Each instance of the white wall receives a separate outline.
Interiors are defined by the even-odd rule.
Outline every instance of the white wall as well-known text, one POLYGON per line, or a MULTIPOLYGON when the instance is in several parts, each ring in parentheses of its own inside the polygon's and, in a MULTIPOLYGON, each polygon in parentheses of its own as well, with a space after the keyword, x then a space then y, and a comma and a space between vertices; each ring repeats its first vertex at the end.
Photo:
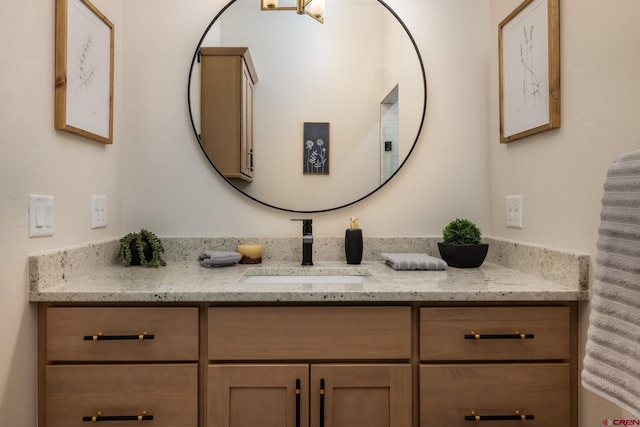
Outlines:
MULTIPOLYGON (((246 199, 222 181, 204 158, 191 131, 186 105, 187 71, 198 40, 206 25, 224 4, 223 0, 93 0, 116 25, 116 117, 114 146, 106 146, 53 129, 54 1, 2 0, 0 7, 0 145, 3 151, 0 157, 0 343, 0 426, 35 426, 35 312, 27 301, 27 254, 114 237, 144 226, 164 236, 299 236, 299 225, 287 220, 299 215, 270 210, 246 199), (53 194, 56 199, 56 231, 54 237, 31 239, 27 237, 27 195, 31 193, 53 194), (90 194, 109 195, 109 228, 91 231, 88 210, 90 194)), ((375 196, 344 210, 312 215, 317 236, 342 236, 350 215, 358 215, 366 236, 437 235, 450 218, 461 215, 475 220, 491 236, 595 254, 602 185, 607 167, 615 156, 640 148, 638 121, 640 90, 640 30, 635 21, 640 12, 637 0, 619 0, 615 5, 595 0, 561 0, 562 128, 506 145, 498 144, 497 25, 521 0, 388 0, 413 33, 425 61, 428 86, 427 119, 422 137, 405 169, 375 196), (524 195, 524 229, 516 230, 504 228, 504 198, 511 193, 524 195)), ((600 426, 603 418, 629 418, 627 414, 586 392, 581 395, 582 426, 600 426)), ((584 343, 588 306, 583 307, 581 347, 584 343)))
MULTIPOLYGON (((27 256, 31 253, 110 238, 143 226, 165 236, 297 236, 300 230, 287 219, 298 216, 268 209, 248 200, 223 183, 204 158, 192 135, 186 107, 187 69, 201 32, 224 3, 219 0, 193 0, 186 6, 182 0, 140 0, 133 2, 93 1, 116 24, 116 76, 114 146, 106 146, 53 129, 54 1, 3 0, 0 6, 0 145, 3 150, 0 160, 0 260, 0 426, 34 426, 36 413, 35 338, 35 312, 27 301, 27 256), (29 193, 53 194, 56 199, 55 236, 30 240, 27 236, 27 197, 29 193), (106 194, 109 198, 109 228, 91 231, 88 210, 90 194, 106 194)), ((317 236, 341 236, 350 215, 358 215, 366 236, 436 235, 453 215, 474 218, 488 235, 594 254, 604 174, 614 156, 640 148, 637 121, 640 90, 640 30, 635 22, 640 6, 635 0, 620 0, 613 9, 607 2, 568 0, 561 1, 562 128, 506 145, 498 145, 497 52, 497 23, 521 2, 517 0, 492 0, 488 3, 471 0, 388 0, 413 33, 425 61, 428 84, 428 112, 423 135, 406 168, 374 197, 342 211, 312 215, 317 236), (509 194, 524 194, 524 229, 516 230, 504 228, 504 197, 509 194)), ((603 418, 629 418, 623 412, 586 392, 582 394, 582 426, 600 426, 603 418)), ((582 346, 589 307, 582 308, 582 346)))
MULTIPOLYGON (((109 146, 54 129, 54 71, 55 1, 19 0, 2 0, 0 8, 0 162, 0 427, 36 426, 36 319, 34 306, 27 302, 28 279, 27 254, 93 241, 108 239, 121 235, 120 216, 120 154, 124 145, 122 113, 123 100, 122 81, 121 32, 116 31, 115 92, 114 144, 109 146), (55 199, 55 228, 53 237, 28 238, 27 215, 29 193, 53 195, 55 199), (92 194, 108 195, 108 229, 91 230, 90 213, 90 198, 92 194)), ((121 29, 121 9, 119 1, 96 0, 95 4, 115 23, 117 29, 121 29)))
MULTIPOLYGON (((114 145, 106 146, 53 128, 55 1, 3 0, 0 4, 0 121, 2 154, 0 158, 0 260, 0 426, 36 426, 36 319, 34 307, 27 302, 28 276, 27 256, 33 253, 117 237, 144 226, 163 236, 298 236, 300 227, 288 219, 299 216, 265 208, 247 199, 223 182, 206 161, 192 134, 186 104, 188 66, 202 31, 224 3, 220 0, 193 0, 186 6, 183 0, 154 0, 122 1, 93 0, 97 7, 114 22, 116 31, 114 145), (53 237, 27 238, 28 193, 49 194, 55 196, 55 233, 53 237), (90 230, 89 202, 91 194, 108 195, 108 228, 90 230)), ((486 109, 488 69, 488 4, 467 0, 445 1, 396 0, 388 2, 405 20, 423 53, 429 81, 428 116, 423 136, 405 170, 372 198, 342 211, 312 215, 317 236, 342 236, 350 215, 358 215, 366 236, 436 235, 452 216, 467 216, 489 229, 487 139, 489 123, 486 109)))
MULTIPOLYGON (((186 87, 188 67, 199 38, 211 19, 223 5, 223 1, 200 0, 190 2, 188 12, 179 1, 164 1, 160 8, 157 0, 140 0, 123 4, 126 39, 124 57, 127 101, 124 107, 126 120, 124 133, 132 142, 125 147, 123 206, 124 229, 135 229, 144 225, 163 235, 209 236, 298 236, 300 229, 288 219, 299 216, 265 208, 244 197, 220 179, 203 156, 192 133, 186 107, 186 87)), ((312 215, 316 235, 341 236, 348 225, 348 216, 359 215, 365 235, 378 236, 401 235, 437 235, 452 216, 469 216, 487 229, 489 219, 487 154, 488 114, 486 110, 488 69, 488 5, 481 2, 397 0, 390 2, 411 30, 424 56, 428 83, 428 114, 422 138, 406 168, 374 197, 344 210, 312 215), (451 169, 458 169, 452 177, 451 169)))
MULTIPOLYGON (((640 149, 640 129, 638 125, 640 90, 640 29, 634 20, 640 13, 640 3, 633 0, 617 1, 614 8, 607 2, 576 0, 560 0, 562 128, 504 145, 499 144, 497 28, 499 23, 520 4, 520 0, 491 0, 491 75, 489 86, 490 133, 488 143, 491 184, 491 236, 590 253, 594 265, 603 185, 608 166, 616 156, 640 149), (505 195, 523 194, 523 229, 506 229, 505 224, 505 195)), ((581 427, 600 426, 603 419, 628 419, 633 418, 585 390, 581 397, 581 427)), ((581 358, 586 336, 589 308, 586 304, 581 311, 581 358)))

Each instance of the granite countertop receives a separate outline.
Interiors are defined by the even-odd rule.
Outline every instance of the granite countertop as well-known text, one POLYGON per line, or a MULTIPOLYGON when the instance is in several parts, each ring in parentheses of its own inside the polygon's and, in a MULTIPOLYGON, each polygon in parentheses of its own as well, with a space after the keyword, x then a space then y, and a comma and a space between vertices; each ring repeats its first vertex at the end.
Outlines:
POLYGON ((367 240, 364 260, 361 265, 349 265, 344 261, 320 261, 320 259, 339 259, 344 250, 338 238, 316 239, 314 266, 300 266, 299 250, 295 247, 299 239, 258 240, 265 248, 262 264, 207 268, 197 263, 197 256, 205 247, 231 251, 242 239, 163 238, 167 266, 158 268, 123 267, 116 258, 118 240, 113 240, 31 255, 29 259, 29 301, 34 302, 267 302, 389 302, 412 301, 579 301, 589 299, 588 279, 589 261, 586 255, 492 239, 488 258, 480 268, 466 269, 450 268, 433 271, 396 271, 381 260, 379 253, 383 251, 409 252, 418 250, 434 254, 435 238, 380 238, 367 240), (243 277, 250 274, 339 275, 366 275, 364 283, 340 283, 242 283, 243 277))
POLYGON ((266 263, 259 266, 241 265, 211 269, 202 267, 195 261, 171 262, 167 267, 156 269, 136 267, 109 266, 102 270, 40 290, 34 288, 30 293, 30 301, 35 302, 364 302, 423 301, 560 301, 581 300, 586 298, 585 291, 545 280, 494 264, 485 263, 478 269, 451 269, 435 271, 396 271, 382 262, 370 261, 364 262, 359 266, 348 266, 342 262, 330 262, 318 263, 311 267, 302 267, 289 263, 266 263), (248 284, 240 282, 245 274, 261 274, 265 269, 271 274, 276 269, 294 270, 297 275, 306 270, 306 274, 324 274, 329 268, 333 273, 348 274, 362 273, 371 275, 365 283, 328 283, 248 284))

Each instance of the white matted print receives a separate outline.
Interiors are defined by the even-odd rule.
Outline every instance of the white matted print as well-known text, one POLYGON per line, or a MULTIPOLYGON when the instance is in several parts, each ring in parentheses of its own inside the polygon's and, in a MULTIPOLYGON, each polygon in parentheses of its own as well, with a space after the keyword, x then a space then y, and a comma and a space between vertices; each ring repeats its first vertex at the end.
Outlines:
POLYGON ((560 127, 559 37, 558 0, 526 0, 500 24, 499 38, 500 76, 500 134, 501 142, 508 142, 551 129, 560 127))
POLYGON ((114 40, 113 25, 100 11, 87 0, 57 0, 56 9, 56 98, 55 125, 56 129, 66 130, 105 143, 112 143, 113 113, 113 44, 114 40))

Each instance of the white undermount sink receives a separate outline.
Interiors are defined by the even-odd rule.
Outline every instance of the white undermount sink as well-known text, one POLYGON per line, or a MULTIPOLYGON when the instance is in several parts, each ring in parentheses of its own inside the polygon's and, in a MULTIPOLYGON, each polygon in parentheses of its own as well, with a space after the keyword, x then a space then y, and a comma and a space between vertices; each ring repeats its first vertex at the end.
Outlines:
POLYGON ((241 283, 252 284, 335 284, 364 283, 369 280, 368 276, 358 275, 250 275, 248 276, 244 276, 241 283))
POLYGON ((239 282, 249 284, 358 284, 365 283, 372 280, 372 277, 366 269, 358 268, 354 269, 344 268, 258 268, 247 270, 239 282))

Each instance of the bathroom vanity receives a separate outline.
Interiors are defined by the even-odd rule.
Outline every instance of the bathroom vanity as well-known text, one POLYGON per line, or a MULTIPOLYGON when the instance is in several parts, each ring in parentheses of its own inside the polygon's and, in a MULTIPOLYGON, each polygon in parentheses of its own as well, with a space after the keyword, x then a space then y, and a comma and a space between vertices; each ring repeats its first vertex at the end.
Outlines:
POLYGON ((318 262, 312 267, 302 267, 290 262, 266 262, 259 266, 236 266, 217 269, 201 268, 195 260, 169 260, 168 267, 157 269, 127 268, 112 264, 93 272, 76 272, 59 281, 60 256, 68 260, 71 255, 59 253, 31 257, 31 300, 38 305, 39 375, 39 426, 83 426, 88 421, 112 421, 108 425, 128 425, 139 420, 158 426, 375 426, 411 427, 488 425, 577 426, 578 360, 577 331, 577 302, 589 297, 585 286, 556 283, 487 262, 478 270, 396 271, 379 261, 366 261, 357 267, 338 262, 318 262), (302 277, 291 283, 251 283, 246 277, 286 277, 292 275, 313 277, 307 284, 302 277), (352 284, 341 278, 352 276, 363 278, 352 284))

